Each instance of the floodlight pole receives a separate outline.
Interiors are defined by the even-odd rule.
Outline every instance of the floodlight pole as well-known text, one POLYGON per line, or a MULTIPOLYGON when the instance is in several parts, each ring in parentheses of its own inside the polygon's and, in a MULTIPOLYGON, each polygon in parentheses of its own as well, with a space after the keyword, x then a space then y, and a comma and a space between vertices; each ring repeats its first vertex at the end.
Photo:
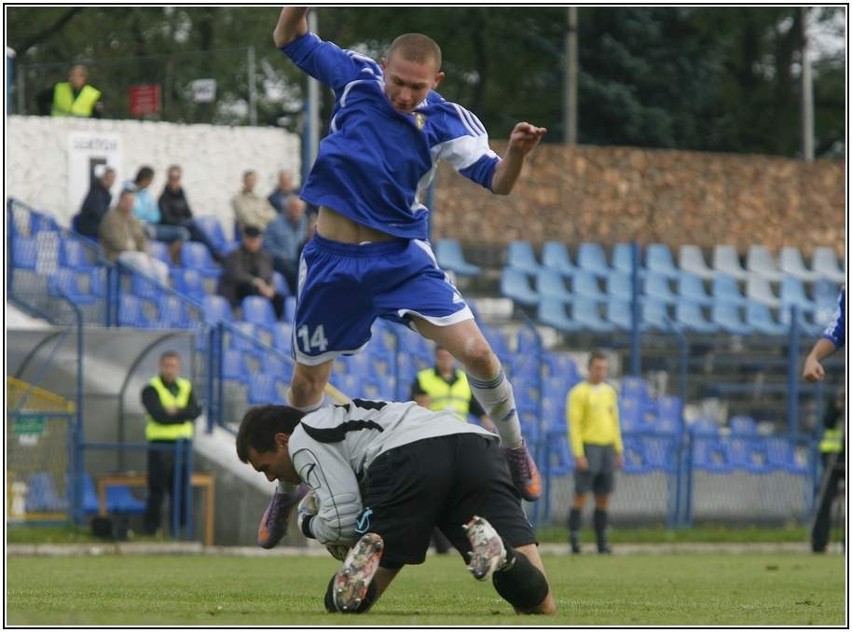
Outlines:
POLYGON ((565 52, 564 105, 563 109, 564 117, 564 141, 566 145, 574 145, 577 141, 577 82, 578 78, 577 35, 577 7, 567 7, 567 27, 565 41, 565 52))
POLYGON ((808 37, 808 7, 800 7, 801 17, 801 36, 802 40, 801 59, 801 90, 802 96, 801 105, 802 127, 802 156, 805 161, 810 162, 814 160, 814 122, 813 99, 813 86, 808 37))

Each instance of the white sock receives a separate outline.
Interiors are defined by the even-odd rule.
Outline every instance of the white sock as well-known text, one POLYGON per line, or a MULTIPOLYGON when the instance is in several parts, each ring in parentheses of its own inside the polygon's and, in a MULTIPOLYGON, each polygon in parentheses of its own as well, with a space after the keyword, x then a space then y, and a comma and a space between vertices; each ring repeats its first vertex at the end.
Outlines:
POLYGON ((516 448, 522 446, 522 435, 512 387, 501 368, 497 376, 487 381, 467 374, 469 384, 475 397, 486 411, 496 427, 501 438, 503 446, 507 448, 516 448))

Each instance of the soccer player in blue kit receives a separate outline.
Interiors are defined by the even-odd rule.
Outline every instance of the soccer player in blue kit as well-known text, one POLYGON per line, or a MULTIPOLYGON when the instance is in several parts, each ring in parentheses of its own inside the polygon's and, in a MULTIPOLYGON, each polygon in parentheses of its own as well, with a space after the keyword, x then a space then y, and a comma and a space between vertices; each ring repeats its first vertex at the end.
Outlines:
MULTIPOLYGON (((334 90, 335 100, 329 134, 320 143, 318 156, 301 191, 301 198, 319 208, 315 235, 303 250, 299 268, 293 351, 296 362, 289 393, 290 405, 306 412, 321 406, 335 356, 359 352, 370 339, 372 322, 379 317, 406 324, 446 349, 463 364, 476 399, 481 403, 498 429, 513 481, 524 500, 536 500, 541 492, 540 474, 522 438, 512 387, 461 294, 438 265, 428 240, 428 210, 421 201, 435 174, 438 160, 446 160, 462 175, 497 194, 506 195, 514 188, 527 155, 536 147, 546 130, 521 121, 511 131, 507 151, 502 158, 490 149, 486 129, 474 114, 434 92, 443 78, 440 47, 426 35, 412 33, 395 38, 381 64, 356 52, 344 50, 308 31, 307 7, 284 7, 273 33, 274 44, 302 70, 334 90)), ((264 515, 259 538, 274 546, 287 527, 281 514, 292 507, 297 496, 281 487, 264 515)))

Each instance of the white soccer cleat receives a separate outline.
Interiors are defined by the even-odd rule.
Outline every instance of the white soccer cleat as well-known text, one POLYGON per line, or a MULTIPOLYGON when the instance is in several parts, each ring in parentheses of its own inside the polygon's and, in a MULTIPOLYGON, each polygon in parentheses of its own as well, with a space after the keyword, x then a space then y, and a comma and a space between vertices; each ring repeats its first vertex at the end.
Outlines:
POLYGON ((347 555, 340 569, 335 576, 333 586, 333 597, 336 609, 340 612, 351 612, 356 610, 366 595, 370 584, 378 568, 383 549, 383 540, 377 533, 367 533, 354 545, 347 555))
POLYGON ((470 561, 467 567, 476 579, 485 580, 495 571, 499 570, 505 565, 507 555, 501 537, 486 519, 474 515, 471 520, 463 527, 471 545, 470 561))

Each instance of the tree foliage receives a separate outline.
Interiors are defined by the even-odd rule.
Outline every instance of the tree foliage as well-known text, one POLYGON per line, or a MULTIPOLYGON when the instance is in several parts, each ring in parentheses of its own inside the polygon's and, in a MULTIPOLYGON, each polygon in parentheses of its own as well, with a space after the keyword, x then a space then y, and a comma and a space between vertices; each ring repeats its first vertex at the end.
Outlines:
MULTIPOLYGON (((578 132, 581 143, 796 155, 801 145, 801 10, 796 7, 583 7, 579 9, 578 132)), ((275 50, 270 37, 280 9, 273 7, 8 7, 6 43, 17 51, 17 68, 25 87, 24 106, 31 111, 35 86, 44 87, 63 78, 71 61, 89 62, 93 82, 105 92, 109 116, 126 116, 126 93, 130 84, 158 83, 163 87, 164 119, 245 124, 250 80, 247 67, 247 47, 255 47, 255 93, 258 99, 258 124, 298 126, 305 77, 275 50), (193 79, 215 77, 219 87, 216 107, 193 103, 188 90, 193 79)), ((427 32, 442 45, 446 78, 439 91, 477 113, 495 138, 505 137, 516 120, 527 120, 549 128, 548 142, 562 141, 567 11, 565 7, 320 7, 315 9, 321 37, 378 57, 397 34, 413 31, 427 32)), ((813 66, 817 153, 836 152, 845 139, 845 51, 818 59, 813 66)), ((810 9, 819 27, 837 29, 837 8, 810 9)))

